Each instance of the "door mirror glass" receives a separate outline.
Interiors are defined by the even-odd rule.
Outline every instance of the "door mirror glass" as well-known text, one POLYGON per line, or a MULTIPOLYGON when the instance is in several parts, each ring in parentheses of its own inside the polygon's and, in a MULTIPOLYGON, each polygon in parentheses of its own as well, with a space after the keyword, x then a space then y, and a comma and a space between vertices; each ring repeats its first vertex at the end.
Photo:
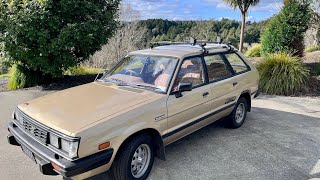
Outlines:
POLYGON ((192 90, 192 83, 179 83, 178 88, 178 90, 179 92, 190 91, 192 90))

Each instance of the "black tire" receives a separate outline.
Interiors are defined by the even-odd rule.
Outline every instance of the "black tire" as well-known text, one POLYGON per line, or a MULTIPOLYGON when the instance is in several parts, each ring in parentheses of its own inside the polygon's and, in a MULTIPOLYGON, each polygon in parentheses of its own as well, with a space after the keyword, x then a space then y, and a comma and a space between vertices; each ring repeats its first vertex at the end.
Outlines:
POLYGON ((241 127, 244 122, 245 121, 248 110, 248 104, 247 100, 243 97, 240 97, 233 110, 230 115, 227 116, 227 122, 229 127, 235 129, 241 127), (241 119, 242 119, 241 122, 237 121, 236 117, 237 113, 237 109, 239 106, 243 106, 244 108, 244 113, 241 119))
POLYGON ((113 164, 112 169, 114 177, 117 180, 145 180, 148 176, 152 168, 154 160, 154 149, 152 145, 152 139, 150 136, 146 135, 139 135, 131 139, 125 144, 124 143, 122 147, 118 152, 113 164), (135 152, 139 146, 144 144, 150 146, 151 154, 150 161, 146 171, 145 172, 142 177, 136 178, 135 178, 131 172, 131 162, 135 152))

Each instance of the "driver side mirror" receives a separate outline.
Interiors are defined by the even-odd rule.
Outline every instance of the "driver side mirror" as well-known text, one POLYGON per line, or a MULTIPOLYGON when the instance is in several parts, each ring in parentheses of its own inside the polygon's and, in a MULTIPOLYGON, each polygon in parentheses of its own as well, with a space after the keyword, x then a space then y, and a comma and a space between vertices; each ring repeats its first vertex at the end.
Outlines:
POLYGON ((175 94, 176 98, 182 97, 182 92, 188 91, 192 91, 192 83, 179 83, 177 91, 175 94))
POLYGON ((191 91, 192 89, 192 83, 179 83, 178 87, 178 91, 182 92, 187 91, 191 91))

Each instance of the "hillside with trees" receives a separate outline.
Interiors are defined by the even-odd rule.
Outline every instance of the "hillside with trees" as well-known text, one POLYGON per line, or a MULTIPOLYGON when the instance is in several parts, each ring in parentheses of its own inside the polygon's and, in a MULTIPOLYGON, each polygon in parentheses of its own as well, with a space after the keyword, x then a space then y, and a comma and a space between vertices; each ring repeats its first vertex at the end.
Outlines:
MULTIPOLYGON (((240 41, 241 23, 240 21, 231 20, 227 19, 217 20, 195 21, 172 21, 160 19, 150 19, 148 20, 144 20, 139 22, 139 26, 147 28, 146 39, 147 42, 152 41, 187 41, 189 37, 193 37, 199 40, 216 41, 217 37, 222 38, 224 42, 230 42, 237 47, 240 41)), ((260 39, 260 35, 268 21, 269 20, 257 22, 252 22, 248 21, 246 24, 246 32, 244 36, 244 42, 250 44, 254 43, 258 43, 260 39)))

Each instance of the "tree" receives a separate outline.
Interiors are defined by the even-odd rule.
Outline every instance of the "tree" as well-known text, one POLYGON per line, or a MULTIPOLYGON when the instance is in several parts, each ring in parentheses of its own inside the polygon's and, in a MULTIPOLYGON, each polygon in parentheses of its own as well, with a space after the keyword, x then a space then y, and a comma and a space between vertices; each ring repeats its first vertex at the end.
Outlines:
POLYGON ((100 49, 102 45, 107 43, 108 39, 113 35, 115 28, 118 24, 117 15, 119 0, 88 0, 84 1, 74 0, 4 0, 0 2, 0 41, 4 42, 4 50, 10 58, 11 63, 16 63, 31 72, 38 72, 38 74, 51 76, 55 77, 62 76, 62 71, 70 66, 74 66, 85 60, 96 51, 100 49))
POLYGON ((242 22, 241 29, 240 40, 239 49, 241 52, 243 48, 244 38, 244 34, 246 19, 246 15, 248 10, 250 6, 254 6, 258 4, 260 0, 223 0, 227 3, 233 8, 236 9, 238 7, 240 9, 242 16, 242 22))
POLYGON ((129 1, 122 1, 120 8, 120 16, 121 26, 117 30, 113 37, 109 39, 108 43, 103 46, 101 50, 96 52, 86 63, 91 66, 101 68, 109 68, 126 55, 130 52, 141 48, 145 46, 144 42, 146 41, 145 38, 147 31, 146 27, 141 27, 138 25, 140 17, 139 12, 133 9, 129 1))
POLYGON ((318 0, 311 0, 312 2, 311 6, 312 12, 312 16, 311 23, 315 29, 316 32, 317 30, 318 44, 320 44, 320 1, 318 0))
POLYGON ((263 55, 270 53, 285 52, 290 54, 291 53, 298 56, 303 56, 304 50, 304 45, 303 41, 304 37, 304 34, 308 28, 309 23, 311 15, 310 6, 310 1, 306 0, 286 0, 284 6, 280 12, 271 20, 267 26, 265 31, 262 35, 261 41, 262 45, 262 49, 261 50, 263 55))

